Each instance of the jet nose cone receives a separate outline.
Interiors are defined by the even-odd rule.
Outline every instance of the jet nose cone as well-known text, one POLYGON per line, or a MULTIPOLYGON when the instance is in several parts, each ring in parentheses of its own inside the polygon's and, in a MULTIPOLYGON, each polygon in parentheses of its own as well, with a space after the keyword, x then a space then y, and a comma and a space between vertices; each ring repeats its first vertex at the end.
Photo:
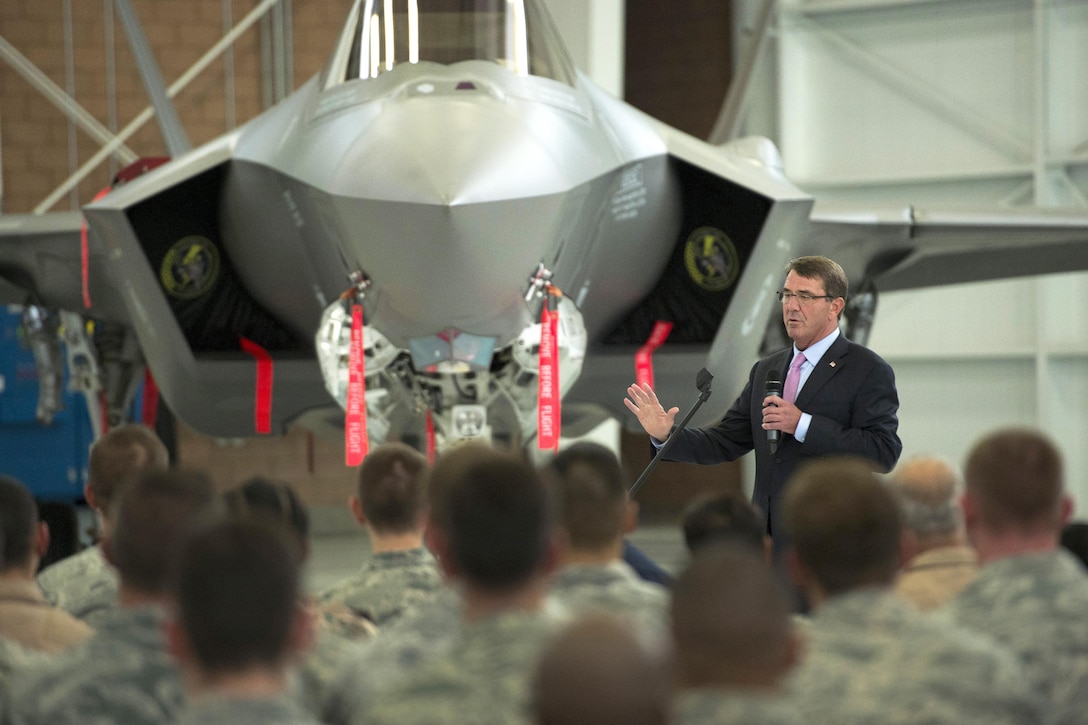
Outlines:
POLYGON ((553 110, 537 108, 531 104, 507 102, 478 81, 465 80, 443 89, 430 82, 417 82, 409 93, 389 100, 340 161, 335 186, 347 196, 449 206, 563 192, 582 181, 585 162, 577 160, 578 146, 563 141, 571 132, 553 110))

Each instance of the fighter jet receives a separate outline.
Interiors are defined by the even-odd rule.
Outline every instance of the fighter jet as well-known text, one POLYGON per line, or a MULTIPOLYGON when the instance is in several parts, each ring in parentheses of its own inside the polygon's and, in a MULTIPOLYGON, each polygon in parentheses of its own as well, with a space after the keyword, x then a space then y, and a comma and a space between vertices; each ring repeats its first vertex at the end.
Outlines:
POLYGON ((94 336, 83 346, 106 374, 97 376, 116 418, 131 394, 133 371, 145 362, 171 410, 189 426, 211 436, 232 438, 283 432, 294 423, 345 430, 363 420, 370 444, 393 437, 440 448, 464 437, 487 436, 513 444, 553 446, 558 433, 580 433, 606 416, 626 417, 622 391, 637 375, 653 381, 664 400, 692 395, 695 372, 705 366, 726 392, 700 410, 694 425, 721 417, 761 349, 782 338, 774 294, 790 257, 824 253, 842 263, 857 290, 846 324, 863 337, 878 291, 1088 267, 1088 216, 1078 213, 987 210, 981 212, 824 207, 786 179, 776 149, 764 138, 714 146, 668 127, 604 92, 574 68, 541 0, 453 3, 442 0, 357 0, 324 70, 281 103, 237 130, 119 185, 78 214, 0 217, 0 301, 75 312, 115 334, 94 336))

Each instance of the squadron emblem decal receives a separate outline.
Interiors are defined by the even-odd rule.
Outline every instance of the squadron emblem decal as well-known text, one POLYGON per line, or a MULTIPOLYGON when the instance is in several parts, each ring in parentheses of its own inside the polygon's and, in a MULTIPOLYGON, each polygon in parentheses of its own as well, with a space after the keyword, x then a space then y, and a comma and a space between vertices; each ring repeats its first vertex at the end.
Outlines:
POLYGON ((739 273, 739 257, 735 246, 725 233, 715 227, 701 227, 694 230, 689 236, 685 244, 684 253, 685 266, 692 280, 702 289, 713 292, 725 290, 735 282, 739 273))
POLYGON ((191 235, 178 240, 168 251, 163 260, 160 271, 160 278, 163 286, 170 295, 179 299, 193 299, 206 293, 216 284, 220 270, 220 256, 217 248, 210 240, 203 236, 191 235))

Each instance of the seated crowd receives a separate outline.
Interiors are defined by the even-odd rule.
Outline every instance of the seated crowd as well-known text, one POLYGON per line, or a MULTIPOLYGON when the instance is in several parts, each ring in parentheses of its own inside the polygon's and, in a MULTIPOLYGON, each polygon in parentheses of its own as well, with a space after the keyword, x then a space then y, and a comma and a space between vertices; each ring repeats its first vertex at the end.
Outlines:
POLYGON ((308 512, 289 482, 255 478, 217 493, 206 474, 169 468, 165 447, 146 427, 122 425, 92 447, 85 495, 100 524, 97 545, 40 570, 50 536, 25 485, 0 475, 0 725, 123 723, 358 725, 447 723, 564 725, 960 723, 1067 725, 1088 722, 1088 578, 1083 561, 1061 545, 1084 548, 1083 527, 1068 526, 1072 513, 1058 450, 1044 435, 1026 428, 996 430, 976 442, 962 469, 935 457, 907 460, 885 477, 858 458, 826 458, 799 469, 784 501, 789 546, 778 560, 759 513, 738 493, 694 501, 682 518, 689 563, 670 578, 644 559, 636 573, 628 540, 638 514, 615 454, 593 443, 572 444, 539 469, 521 458, 478 443, 456 447, 434 462, 399 442, 382 445, 367 455, 347 505, 369 539, 371 552, 352 575, 317 593, 305 586, 310 545, 308 512))

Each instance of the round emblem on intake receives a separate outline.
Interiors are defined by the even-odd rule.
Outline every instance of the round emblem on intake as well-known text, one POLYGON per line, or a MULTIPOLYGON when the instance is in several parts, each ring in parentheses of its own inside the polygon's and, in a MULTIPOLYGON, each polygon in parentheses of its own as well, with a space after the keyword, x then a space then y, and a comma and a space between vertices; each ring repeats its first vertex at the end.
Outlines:
POLYGON ((685 244, 684 253, 685 266, 692 280, 700 287, 708 291, 717 292, 727 289, 735 282, 739 273, 739 257, 734 244, 723 231, 713 227, 701 227, 694 230, 689 236, 685 244))
POLYGON ((206 293, 216 284, 220 270, 220 256, 217 248, 208 238, 197 235, 191 235, 178 240, 168 251, 163 260, 160 271, 160 278, 164 288, 171 296, 181 299, 193 299, 206 293))

